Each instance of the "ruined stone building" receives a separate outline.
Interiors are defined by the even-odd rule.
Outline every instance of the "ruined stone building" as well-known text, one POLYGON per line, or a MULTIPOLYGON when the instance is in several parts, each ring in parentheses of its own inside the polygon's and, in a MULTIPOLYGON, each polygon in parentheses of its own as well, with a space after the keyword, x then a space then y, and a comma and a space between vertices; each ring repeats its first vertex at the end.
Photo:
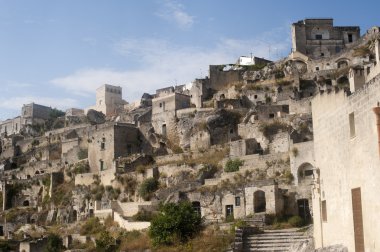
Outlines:
POLYGON ((104 84, 96 90, 96 105, 90 107, 85 110, 87 111, 90 109, 94 109, 94 110, 102 112, 103 114, 107 116, 116 115, 117 112, 119 108, 124 106, 123 105, 127 103, 122 99, 122 88, 119 86, 115 86, 107 84, 104 84))
POLYGON ((157 90, 156 98, 152 99, 152 124, 155 130, 155 132, 161 135, 166 136, 173 134, 175 129, 173 128, 176 121, 176 111, 182 109, 190 107, 190 96, 176 92, 175 92, 173 86, 165 89, 157 90))
POLYGON ((356 26, 350 27, 338 27, 333 25, 333 19, 329 18, 325 19, 305 19, 292 24, 292 51, 297 51, 305 55, 314 59, 317 59, 325 57, 329 57, 341 51, 360 38, 360 28, 356 26))
POLYGON ((39 124, 44 123, 49 117, 52 109, 53 108, 33 103, 28 104, 24 104, 21 110, 21 115, 13 119, 9 119, 0 123, 0 135, 5 133, 8 135, 17 134, 28 125, 39 124))
POLYGON ((142 142, 139 131, 133 124, 117 123, 112 123, 110 124, 100 125, 90 133, 89 140, 90 142, 88 148, 88 159, 91 171, 92 173, 114 168, 113 163, 116 158, 121 157, 125 157, 132 154, 141 152, 142 142))

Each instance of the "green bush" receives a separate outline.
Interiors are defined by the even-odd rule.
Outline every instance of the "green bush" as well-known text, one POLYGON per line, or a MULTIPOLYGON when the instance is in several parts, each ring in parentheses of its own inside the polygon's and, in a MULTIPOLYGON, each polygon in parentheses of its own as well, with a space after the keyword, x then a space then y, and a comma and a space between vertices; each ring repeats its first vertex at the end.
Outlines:
POLYGON ((297 216, 292 216, 294 217, 289 218, 288 223, 293 227, 300 227, 304 225, 304 221, 301 217, 297 216))
POLYGON ((144 180, 141 185, 139 189, 139 195, 145 199, 145 200, 149 200, 153 192, 155 192, 158 188, 159 184, 157 180, 153 178, 149 178, 145 180, 144 180))
POLYGON ((200 231, 202 221, 200 216, 192 207, 191 203, 187 202, 182 202, 178 204, 171 203, 165 204, 160 206, 160 212, 152 220, 151 225, 149 231, 149 235, 154 245, 169 245, 173 244, 177 241, 184 242, 191 238, 200 231))
POLYGON ((101 224, 98 218, 92 217, 93 218, 89 218, 81 227, 80 230, 80 234, 83 235, 92 235, 97 234, 103 230, 104 230, 104 226, 102 225, 101 224))
POLYGON ((104 230, 99 234, 97 239, 95 239, 96 247, 96 251, 102 252, 105 251, 109 252, 116 251, 116 243, 115 239, 111 236, 109 232, 105 230, 104 230))
POLYGON ((59 235, 54 234, 50 234, 47 238, 47 245, 44 250, 44 252, 56 252, 63 251, 63 245, 62 240, 59 235))
POLYGON ((224 171, 227 172, 234 172, 239 170, 239 169, 241 165, 242 167, 243 163, 244 162, 239 159, 235 159, 233 160, 229 159, 226 163, 224 171))

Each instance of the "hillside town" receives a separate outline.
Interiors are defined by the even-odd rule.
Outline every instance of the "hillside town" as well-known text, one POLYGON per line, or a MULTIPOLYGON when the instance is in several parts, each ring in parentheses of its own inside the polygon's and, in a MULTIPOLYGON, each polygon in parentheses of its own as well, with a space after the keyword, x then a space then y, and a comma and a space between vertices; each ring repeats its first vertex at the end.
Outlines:
POLYGON ((253 56, 237 56, 236 62, 210 65, 208 75, 183 85, 165 85, 152 94, 144 93, 138 101, 124 101, 122 88, 116 84, 104 84, 93 91, 94 106, 86 108, 71 108, 65 111, 35 103, 25 104, 17 117, 0 122, 0 182, 2 209, 0 213, 0 251, 204 251, 200 249, 169 250, 176 238, 165 240, 163 249, 154 246, 159 240, 149 241, 154 231, 155 219, 167 205, 178 206, 185 201, 201 219, 202 233, 223 247, 208 251, 372 251, 380 251, 380 223, 379 219, 380 165, 380 28, 376 26, 361 33, 359 26, 334 26, 333 18, 300 20, 291 25, 292 47, 288 56, 276 61, 253 56), (46 250, 53 243, 52 232, 59 244, 59 250, 46 250))

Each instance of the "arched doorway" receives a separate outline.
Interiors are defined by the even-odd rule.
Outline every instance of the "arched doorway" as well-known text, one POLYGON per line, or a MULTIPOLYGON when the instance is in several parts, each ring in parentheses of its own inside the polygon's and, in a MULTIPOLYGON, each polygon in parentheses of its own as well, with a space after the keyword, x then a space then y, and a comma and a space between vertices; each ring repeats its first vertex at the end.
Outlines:
POLYGON ((265 192, 260 190, 259 190, 254 193, 254 211, 255 213, 264 212, 266 211, 266 201, 265 192))
POLYGON ((312 184, 314 179, 314 175, 313 171, 314 167, 309 163, 303 163, 298 169, 297 175, 298 177, 298 184, 312 184))

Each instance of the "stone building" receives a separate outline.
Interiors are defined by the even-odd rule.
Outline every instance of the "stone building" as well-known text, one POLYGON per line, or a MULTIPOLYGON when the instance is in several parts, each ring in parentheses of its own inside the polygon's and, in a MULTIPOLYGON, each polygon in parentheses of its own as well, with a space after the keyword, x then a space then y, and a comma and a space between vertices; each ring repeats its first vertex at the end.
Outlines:
POLYGON ((33 124, 38 123, 44 122, 45 120, 49 119, 50 113, 52 109, 49 107, 33 103, 23 105, 21 113, 22 121, 23 125, 33 124))
POLYGON ((114 123, 99 126, 89 133, 88 158, 91 172, 97 172, 113 168, 113 161, 119 157, 124 157, 136 153, 140 153, 141 151, 142 142, 139 130, 132 124, 114 123))
POLYGON ((335 244, 342 244, 347 247, 349 251, 378 251, 380 244, 380 223, 379 219, 380 205, 378 198, 380 190, 380 109, 379 105, 380 99, 380 77, 378 76, 348 96, 344 91, 338 92, 324 93, 316 96, 312 102, 312 107, 314 134, 314 147, 316 167, 320 170, 315 174, 316 178, 313 193, 314 235, 316 248, 324 247, 335 244))
POLYGON ((330 56, 340 52, 354 42, 360 38, 360 27, 356 26, 340 27, 333 25, 333 19, 329 18, 324 19, 305 19, 292 24, 292 51, 297 51, 314 59, 317 59, 330 56))
POLYGON ((9 119, 0 123, 0 135, 4 134, 11 135, 20 133, 23 128, 28 125, 39 124, 43 123, 49 119, 50 113, 53 110, 49 107, 33 103, 29 103, 31 104, 26 104, 22 106, 21 112, 21 116, 16 117, 12 119, 9 119))
POLYGON ((96 90, 96 105, 90 107, 86 109, 86 112, 91 109, 93 109, 101 112, 107 116, 111 116, 116 114, 119 108, 122 108, 125 103, 126 105, 126 103, 122 98, 122 88, 119 86, 115 86, 107 84, 104 84, 96 90))
POLYGON ((157 97, 152 100, 152 124, 154 128, 156 133, 166 136, 168 135, 169 131, 172 131, 175 123, 176 111, 182 109, 190 107, 190 96, 175 92, 174 93, 174 88, 168 88, 166 89, 157 90, 157 97))
POLYGON ((235 63, 238 65, 258 65, 271 63, 272 61, 262 58, 257 57, 250 55, 252 56, 240 56, 237 62, 235 63))

